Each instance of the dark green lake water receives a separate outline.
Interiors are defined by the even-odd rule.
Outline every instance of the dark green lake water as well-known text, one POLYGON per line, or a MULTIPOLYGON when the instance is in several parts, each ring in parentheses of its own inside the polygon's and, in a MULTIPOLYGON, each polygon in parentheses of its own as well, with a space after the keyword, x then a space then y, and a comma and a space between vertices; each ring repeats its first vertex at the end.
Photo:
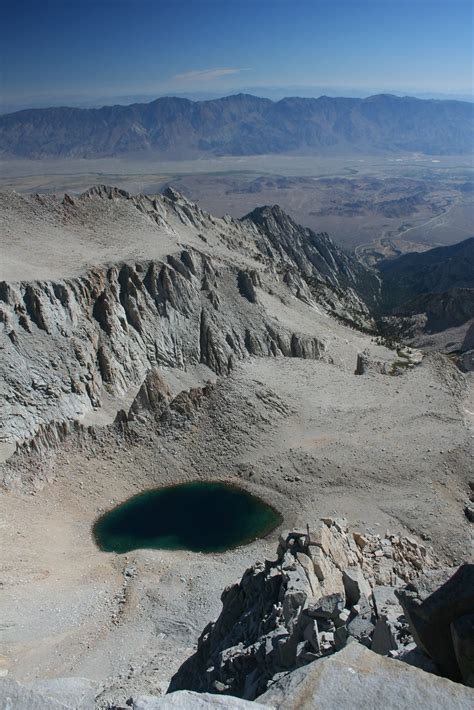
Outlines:
POLYGON ((238 488, 224 483, 206 482, 194 482, 150 490, 131 498, 98 518, 93 527, 93 534, 99 549, 108 552, 124 553, 139 548, 164 549, 182 549, 205 552, 220 552, 249 542, 268 533, 283 521, 280 514, 260 499, 238 488))

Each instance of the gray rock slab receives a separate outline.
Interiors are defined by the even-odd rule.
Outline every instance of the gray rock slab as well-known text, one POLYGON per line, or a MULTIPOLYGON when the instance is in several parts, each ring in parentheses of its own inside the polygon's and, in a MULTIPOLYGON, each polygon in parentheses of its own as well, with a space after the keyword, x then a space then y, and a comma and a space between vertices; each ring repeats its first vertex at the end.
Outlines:
POLYGON ((25 686, 36 692, 60 702, 77 710, 88 710, 93 707, 97 696, 102 690, 101 684, 85 678, 77 677, 67 677, 63 678, 45 679, 24 684, 25 686))
POLYGON ((374 626, 368 618, 358 615, 353 618, 347 625, 348 634, 361 641, 370 645, 370 639, 374 631, 374 626))
POLYGON ((474 613, 457 618, 451 625, 451 632, 457 661, 464 683, 470 687, 474 687, 474 613))
POLYGON ((206 693, 199 693, 185 690, 183 691, 177 691, 161 697, 145 695, 140 696, 133 701, 132 710, 206 710, 209 708, 225 708, 225 710, 267 710, 268 704, 264 706, 258 703, 244 700, 236 697, 225 695, 217 695, 206 693))
POLYGON ((400 590, 397 594, 409 623, 414 638, 417 643, 435 662, 443 673, 455 680, 461 680, 461 673, 457 663, 451 632, 451 623, 460 617, 474 612, 474 564, 465 564, 460 566, 454 575, 442 586, 421 602, 419 592, 411 590, 410 585, 404 590, 400 590))
POLYGON ((376 611, 379 616, 383 614, 390 620, 393 621, 397 620, 399 616, 403 615, 403 610, 395 594, 395 587, 381 585, 379 586, 375 586, 373 590, 373 599, 376 611))
POLYGON ((344 608, 344 599, 342 595, 337 593, 323 596, 317 600, 309 602, 307 607, 304 612, 307 615, 313 618, 333 619, 337 617, 344 608))
POLYGON ((410 708, 422 708, 426 710, 466 710, 474 705, 474 690, 440 677, 434 676, 395 660, 378 655, 358 643, 351 643, 341 651, 329 657, 319 660, 288 674, 257 699, 260 704, 274 707, 278 710, 353 710, 406 710, 410 708))
POLYGON ((2 679, 0 682, 0 710, 74 710, 73 706, 65 704, 48 696, 33 690, 11 679, 2 679))
POLYGON ((358 603, 362 595, 365 595, 369 599, 372 595, 371 587, 365 578, 361 569, 359 566, 353 566, 343 570, 343 580, 348 606, 354 605, 358 603))
POLYGON ((372 643, 371 647, 372 651, 381 655, 386 655, 390 652, 388 651, 397 649, 397 645, 392 628, 384 617, 380 617, 377 621, 375 627, 372 638, 372 643))

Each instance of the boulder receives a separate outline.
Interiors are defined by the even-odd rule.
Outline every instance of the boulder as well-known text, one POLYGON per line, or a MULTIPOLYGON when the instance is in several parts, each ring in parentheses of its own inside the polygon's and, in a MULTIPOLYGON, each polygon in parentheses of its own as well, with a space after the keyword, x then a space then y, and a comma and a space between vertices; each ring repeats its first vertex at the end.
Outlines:
POLYGON ((360 615, 356 615, 346 626, 348 634, 356 639, 361 643, 368 647, 371 645, 371 638, 374 631, 374 625, 368 617, 360 615))
POLYGON ((364 350, 363 352, 357 354, 356 367, 354 373, 356 375, 363 375, 369 372, 372 372, 380 374, 388 374, 389 371, 388 364, 378 360, 373 359, 368 351, 364 350))
POLYGON ((301 552, 297 552, 296 558, 299 563, 304 570, 313 596, 321 595, 321 587, 318 579, 315 573, 314 566, 313 562, 309 556, 301 552))
POLYGON ((403 610, 395 594, 395 587, 382 585, 378 586, 375 586, 372 591, 374 604, 376 612, 379 616, 383 615, 386 619, 392 623, 395 623, 403 614, 403 610))
POLYGON ((78 677, 65 677, 63 678, 56 678, 33 681, 29 683, 24 683, 27 687, 36 692, 49 697, 69 707, 73 707, 76 710, 88 710, 94 706, 96 697, 100 694, 102 687, 100 683, 89 679, 78 677))
POLYGON ((369 600, 373 594, 371 588, 364 576, 360 567, 356 565, 343 570, 343 582, 348 606, 352 606, 358 603, 362 595, 365 595, 369 600))
POLYGON ((380 616, 376 622, 372 637, 371 650, 381 655, 387 655, 392 650, 396 650, 398 647, 392 627, 387 621, 386 617, 380 616))
POLYGON ((470 687, 474 687, 474 613, 463 616, 451 623, 451 633, 457 662, 464 683, 470 687))
POLYGON ((320 642, 318 626, 317 621, 312 618, 304 628, 303 636, 305 641, 307 641, 315 652, 320 652, 320 642))
POLYGON ((344 589, 342 573, 331 560, 331 558, 326 556, 323 551, 318 549, 317 552, 312 552, 312 557, 315 573, 320 583, 323 594, 328 595, 337 593, 344 594, 344 589))
POLYGON ((361 595, 357 604, 355 604, 351 607, 352 613, 359 614, 367 618, 371 618, 373 614, 373 609, 369 601, 369 600, 365 594, 361 594, 361 595))
POLYGON ((267 710, 268 706, 264 706, 258 703, 246 701, 239 698, 227 695, 218 695, 206 693, 198 693, 191 691, 184 690, 175 692, 162 697, 158 696, 143 695, 138 697, 132 701, 132 710, 206 710, 209 708, 220 708, 228 710, 267 710))
POLYGON ((368 542, 367 538, 365 536, 358 532, 354 532, 353 535, 354 540, 361 551, 364 549, 368 542))
POLYGON ((374 653, 358 643, 351 643, 338 653, 316 661, 292 672, 277 681, 263 694, 257 698, 257 703, 280 710, 313 710, 321 708, 325 710, 379 710, 386 707, 392 710, 406 710, 410 708, 422 708, 426 710, 464 710, 474 704, 474 692, 469 688, 435 676, 427 676, 425 672, 395 660, 374 653))
POLYGON ((349 638, 349 635, 346 626, 340 626, 335 630, 334 635, 334 640, 335 650, 338 651, 342 649, 346 644, 349 638))
POLYGON ((307 608, 305 608, 304 613, 313 618, 330 619, 334 620, 338 618, 340 614, 344 609, 344 598, 339 592, 322 597, 317 600, 308 600, 307 608))
POLYGON ((350 610, 344 608, 337 616, 334 620, 335 626, 337 627, 344 626, 348 621, 350 617, 350 610))
POLYGON ((0 679, 0 709, 5 710, 73 710, 74 706, 59 701, 47 695, 36 691, 10 679, 0 679))
POLYGON ((422 601, 415 586, 409 584, 405 589, 397 591, 397 596, 402 606, 414 638, 417 643, 435 662, 443 674, 454 680, 461 680, 462 675, 456 658, 451 631, 451 624, 459 618, 474 613, 474 564, 463 564, 457 571, 446 583, 422 601))

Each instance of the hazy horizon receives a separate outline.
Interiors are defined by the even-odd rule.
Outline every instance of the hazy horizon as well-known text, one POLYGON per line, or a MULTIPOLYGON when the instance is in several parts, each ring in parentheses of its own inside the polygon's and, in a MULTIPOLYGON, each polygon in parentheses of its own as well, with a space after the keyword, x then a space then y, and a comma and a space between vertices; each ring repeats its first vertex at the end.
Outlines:
POLYGON ((339 91, 326 87, 311 92, 308 88, 288 87, 272 88, 238 87, 230 92, 192 92, 156 94, 145 94, 105 97, 96 100, 73 96, 68 96, 56 99, 6 105, 0 104, 0 114, 12 113, 22 110, 42 108, 100 108, 108 106, 129 105, 136 103, 149 103, 160 98, 184 98, 193 101, 207 101, 242 94, 278 101, 285 98, 319 98, 326 96, 333 98, 368 98, 372 96, 383 94, 427 100, 453 100, 474 103, 474 94, 443 93, 433 92, 407 92, 385 89, 375 89, 371 91, 361 91, 356 88, 339 91))
POLYGON ((277 100, 289 95, 306 97, 324 95, 362 97, 380 93, 415 96, 422 98, 452 98, 472 101, 472 3, 462 0, 365 0, 361 2, 316 0, 229 0, 223 4, 212 0, 172 0, 167 2, 146 0, 66 0, 22 0, 4 3, 1 44, 0 110, 4 113, 20 109, 61 105, 90 107, 150 100, 166 95, 184 96, 200 100, 243 92, 277 100))

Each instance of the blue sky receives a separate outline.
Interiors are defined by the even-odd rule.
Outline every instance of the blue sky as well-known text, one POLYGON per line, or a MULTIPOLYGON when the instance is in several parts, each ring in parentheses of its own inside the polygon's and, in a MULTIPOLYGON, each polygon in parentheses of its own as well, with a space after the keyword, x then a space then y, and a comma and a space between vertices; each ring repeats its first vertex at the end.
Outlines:
POLYGON ((152 96, 173 93, 231 93, 247 88, 297 93, 323 92, 358 95, 375 91, 393 91, 412 94, 437 93, 469 94, 472 84, 472 0, 47 0, 2 0, 2 19, 0 31, 1 101, 8 105, 46 105, 50 103, 109 103, 116 97, 152 96))

